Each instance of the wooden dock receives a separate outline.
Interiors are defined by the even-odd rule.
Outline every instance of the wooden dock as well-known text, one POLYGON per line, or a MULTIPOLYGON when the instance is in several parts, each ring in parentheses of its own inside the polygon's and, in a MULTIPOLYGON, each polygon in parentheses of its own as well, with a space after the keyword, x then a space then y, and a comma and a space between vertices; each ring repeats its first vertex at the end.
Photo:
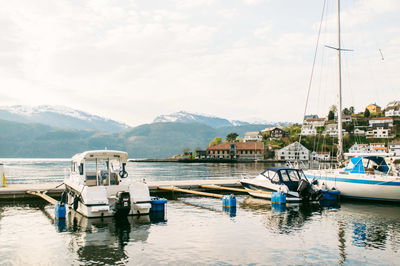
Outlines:
MULTIPOLYGON (((219 186, 236 188, 240 188, 242 187, 238 179, 219 179, 217 180, 182 180, 160 181, 151 181, 145 182, 148 184, 149 188, 151 194, 159 194, 166 193, 166 191, 158 188, 161 187, 174 187, 184 189, 188 189, 200 191, 218 191, 219 189, 214 186, 219 186)), ((52 197, 60 197, 61 193, 64 191, 65 187, 59 183, 42 183, 40 184, 11 184, 7 187, 0 187, 0 199, 10 199, 8 200, 17 199, 30 199, 34 198, 37 199, 38 197, 34 195, 26 193, 26 191, 46 191, 46 194, 52 197)))

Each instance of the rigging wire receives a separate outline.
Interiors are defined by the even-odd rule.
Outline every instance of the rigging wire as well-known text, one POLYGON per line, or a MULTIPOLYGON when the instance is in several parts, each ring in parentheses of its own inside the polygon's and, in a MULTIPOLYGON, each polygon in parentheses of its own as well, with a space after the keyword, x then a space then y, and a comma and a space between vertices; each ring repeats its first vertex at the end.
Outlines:
MULTIPOLYGON (((322 11, 319 28, 318 33, 318 35, 315 48, 313 61, 310 78, 308 88, 306 102, 304 110, 302 127, 304 124, 304 118, 306 115, 309 98, 312 82, 313 78, 316 59, 318 51, 319 43, 321 32, 322 25, 324 17, 326 2, 326 0, 324 0, 323 5, 322 11)), ((300 132, 299 143, 301 146, 301 137, 302 139, 301 130, 300 132)))

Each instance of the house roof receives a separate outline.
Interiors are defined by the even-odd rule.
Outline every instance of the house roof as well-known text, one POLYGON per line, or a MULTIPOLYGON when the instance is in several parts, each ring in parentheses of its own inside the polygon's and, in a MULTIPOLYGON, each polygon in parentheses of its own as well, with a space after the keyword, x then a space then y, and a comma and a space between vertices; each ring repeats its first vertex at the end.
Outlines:
POLYGON ((370 145, 385 145, 385 143, 370 143, 370 145))
POLYGON ((259 134, 258 130, 257 132, 247 132, 246 131, 245 136, 253 137, 257 137, 259 134))
POLYGON ((385 147, 372 147, 373 150, 383 150, 387 151, 387 148, 385 147))
POLYGON ((393 118, 389 117, 377 117, 373 118, 370 118, 370 120, 393 120, 393 118))
POLYGON ((376 104, 370 104, 366 107, 373 106, 380 108, 381 107, 376 104))
POLYGON ((231 148, 231 144, 232 144, 236 145, 236 149, 239 150, 249 150, 260 149, 264 149, 264 143, 262 142, 240 142, 236 143, 221 143, 216 145, 209 148, 207 149, 210 150, 230 150, 231 148))
POLYGON ((307 118, 306 120, 307 122, 320 121, 325 121, 325 118, 307 118))

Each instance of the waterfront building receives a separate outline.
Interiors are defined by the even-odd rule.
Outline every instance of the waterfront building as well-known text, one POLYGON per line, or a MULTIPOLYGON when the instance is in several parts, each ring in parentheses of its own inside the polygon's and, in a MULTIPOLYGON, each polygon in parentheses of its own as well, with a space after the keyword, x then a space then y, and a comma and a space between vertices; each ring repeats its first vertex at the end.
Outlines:
POLYGON ((370 104, 365 108, 368 109, 370 113, 376 113, 381 111, 381 107, 379 106, 375 103, 376 104, 370 104))
POLYGON ((354 144, 349 148, 349 152, 347 153, 369 153, 370 151, 370 145, 368 144, 360 144, 356 143, 354 144))
POLYGON ((262 135, 259 134, 259 132, 246 132, 244 137, 243 140, 245 142, 261 142, 262 140, 262 135))
POLYGON ((385 109, 385 116, 400 116, 400 101, 393 101, 388 103, 385 109))
POLYGON ((221 143, 211 147, 207 149, 207 158, 224 159, 264 159, 264 142, 242 142, 240 143, 221 143))
POLYGON ((329 161, 331 157, 329 152, 319 152, 314 151, 310 154, 310 158, 311 160, 324 161, 329 161))
POLYGON ((305 147, 298 142, 295 142, 283 148, 278 150, 276 154, 276 159, 281 160, 291 161, 295 161, 297 159, 302 160, 300 161, 305 161, 309 160, 310 156, 310 151, 305 147))

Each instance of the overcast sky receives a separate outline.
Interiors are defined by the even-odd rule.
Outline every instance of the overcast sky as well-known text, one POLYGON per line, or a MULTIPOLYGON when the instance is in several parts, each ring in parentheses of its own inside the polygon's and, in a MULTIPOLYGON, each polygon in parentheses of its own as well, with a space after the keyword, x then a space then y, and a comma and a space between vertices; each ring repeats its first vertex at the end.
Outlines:
MULTIPOLYGON (((249 120, 256 118, 271 121, 298 121, 302 119, 322 9, 323 0, 158 0, 112 0, 19 0, 11 1, 1 0, 0 17, 0 105, 64 105, 135 125, 149 123, 158 115, 181 111, 210 114, 231 119, 249 120)), ((345 0, 342 7, 343 46, 354 50, 343 55, 343 74, 344 106, 353 105, 359 112, 368 104, 374 102, 384 107, 388 101, 400 99, 400 0, 369 0, 357 1, 345 0)), ((336 46, 335 1, 329 0, 327 4, 326 20, 323 24, 321 39, 308 113, 327 114, 329 106, 336 102, 337 74, 336 55, 334 50, 322 47, 326 45, 336 46)))

